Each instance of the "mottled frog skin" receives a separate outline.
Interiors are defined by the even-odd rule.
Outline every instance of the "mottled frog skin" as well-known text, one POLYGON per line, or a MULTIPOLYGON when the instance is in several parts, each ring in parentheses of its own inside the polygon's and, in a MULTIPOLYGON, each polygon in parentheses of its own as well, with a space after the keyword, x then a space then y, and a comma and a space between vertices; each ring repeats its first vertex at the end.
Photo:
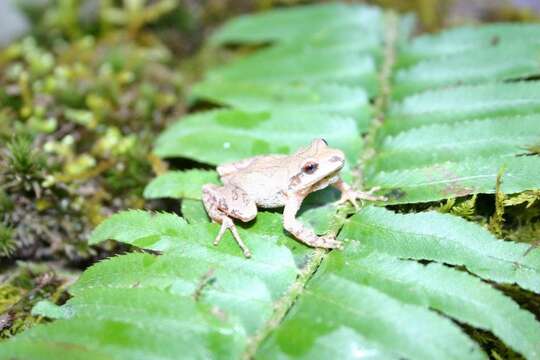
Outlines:
POLYGON ((332 185, 342 192, 340 203, 350 201, 357 207, 356 199, 374 200, 386 200, 382 197, 373 195, 377 188, 364 192, 355 191, 340 178, 339 173, 345 162, 344 152, 330 147, 324 139, 316 139, 308 146, 291 155, 272 155, 258 156, 219 166, 217 170, 223 185, 205 184, 202 190, 205 209, 212 220, 221 224, 221 228, 214 242, 216 246, 229 228, 247 258, 252 254, 241 239, 231 218, 246 222, 256 218, 258 207, 265 208, 284 207, 284 228, 300 241, 313 247, 330 248, 341 248, 341 243, 331 236, 317 236, 312 229, 306 227, 296 219, 296 215, 305 197, 313 192, 332 185))

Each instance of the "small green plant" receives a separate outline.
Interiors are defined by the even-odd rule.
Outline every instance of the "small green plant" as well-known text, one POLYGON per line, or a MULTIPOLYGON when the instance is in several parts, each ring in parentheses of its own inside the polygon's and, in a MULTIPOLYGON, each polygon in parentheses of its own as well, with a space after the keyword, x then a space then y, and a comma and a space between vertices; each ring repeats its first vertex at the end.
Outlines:
POLYGON ((1 223, 0 224, 0 257, 6 257, 10 255, 16 248, 16 244, 13 235, 13 229, 1 223))
POLYGON ((37 173, 44 168, 44 159, 32 146, 32 139, 28 136, 16 136, 9 142, 7 147, 9 151, 8 158, 8 164, 13 172, 25 176, 38 174, 37 173))
POLYGON ((0 218, 4 216, 6 214, 13 209, 13 204, 11 200, 4 190, 0 189, 0 218))

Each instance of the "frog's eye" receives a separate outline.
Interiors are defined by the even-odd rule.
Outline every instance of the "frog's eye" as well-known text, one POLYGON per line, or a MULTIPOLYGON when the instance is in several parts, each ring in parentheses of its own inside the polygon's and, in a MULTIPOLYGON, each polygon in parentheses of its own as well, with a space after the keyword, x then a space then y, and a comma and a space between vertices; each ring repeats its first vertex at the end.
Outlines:
POLYGON ((304 173, 308 174, 312 174, 317 170, 318 166, 318 164, 314 162, 309 162, 305 164, 302 169, 304 173))

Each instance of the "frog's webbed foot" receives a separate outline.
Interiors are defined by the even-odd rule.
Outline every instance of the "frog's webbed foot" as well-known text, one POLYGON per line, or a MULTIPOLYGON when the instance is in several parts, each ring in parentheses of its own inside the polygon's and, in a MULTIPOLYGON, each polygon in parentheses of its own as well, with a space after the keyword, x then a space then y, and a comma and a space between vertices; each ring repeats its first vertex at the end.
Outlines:
POLYGON ((247 246, 243 242, 231 217, 237 218, 243 221, 250 221, 257 215, 257 209, 255 203, 248 199, 246 194, 241 189, 235 188, 221 187, 211 184, 206 184, 202 190, 202 200, 209 217, 215 222, 220 223, 221 227, 217 236, 213 243, 214 245, 218 245, 228 228, 246 257, 251 257, 251 253, 247 246))
POLYGON ((357 200, 380 201, 385 201, 388 199, 384 196, 375 195, 374 193, 380 190, 380 187, 374 187, 368 191, 364 192, 354 190, 347 184, 340 179, 335 185, 341 192, 341 198, 337 202, 338 205, 347 202, 351 202, 354 207, 358 210, 359 206, 357 200))

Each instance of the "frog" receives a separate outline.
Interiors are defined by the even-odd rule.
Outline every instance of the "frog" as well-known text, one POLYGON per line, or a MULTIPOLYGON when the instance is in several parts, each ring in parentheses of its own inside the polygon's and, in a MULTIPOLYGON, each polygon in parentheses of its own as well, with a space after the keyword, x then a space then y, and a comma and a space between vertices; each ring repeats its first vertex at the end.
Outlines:
POLYGON ((332 186, 342 192, 337 204, 349 202, 357 209, 359 208, 357 200, 378 201, 385 201, 386 197, 374 194, 381 188, 375 187, 365 192, 355 190, 341 178, 340 173, 345 164, 346 158, 343 151, 329 146, 324 138, 316 138, 308 145, 289 155, 277 154, 261 155, 233 162, 223 164, 217 167, 217 172, 223 185, 205 184, 202 188, 202 199, 205 210, 212 221, 222 225, 213 243, 217 246, 228 229, 246 257, 251 257, 251 252, 239 235, 233 219, 248 223, 257 216, 258 208, 283 208, 283 226, 294 238, 313 248, 340 249, 344 246, 332 235, 318 236, 313 230, 302 223, 296 217, 304 199, 313 192, 332 186))

